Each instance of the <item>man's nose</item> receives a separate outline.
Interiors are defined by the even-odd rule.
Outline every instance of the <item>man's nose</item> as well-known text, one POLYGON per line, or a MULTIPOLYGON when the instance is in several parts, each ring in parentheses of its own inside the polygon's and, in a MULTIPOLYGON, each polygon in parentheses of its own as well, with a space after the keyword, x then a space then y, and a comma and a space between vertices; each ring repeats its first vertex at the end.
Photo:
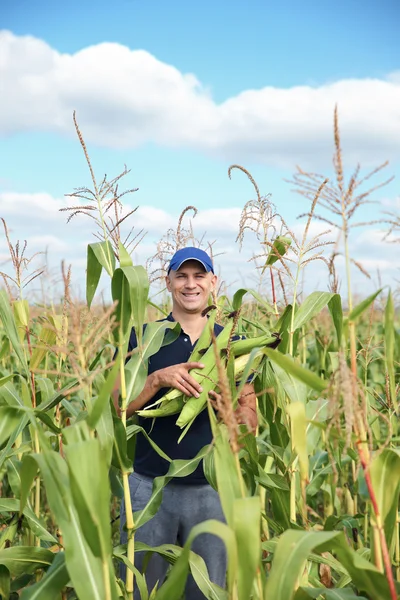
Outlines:
POLYGON ((195 288, 197 284, 196 285, 196 281, 194 277, 188 277, 186 280, 185 288, 195 288))

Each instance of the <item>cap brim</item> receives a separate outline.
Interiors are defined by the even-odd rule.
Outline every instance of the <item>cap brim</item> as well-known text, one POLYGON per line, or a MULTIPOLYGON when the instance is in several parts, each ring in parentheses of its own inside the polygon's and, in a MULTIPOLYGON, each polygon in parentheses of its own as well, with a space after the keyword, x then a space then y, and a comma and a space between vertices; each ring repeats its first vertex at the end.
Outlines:
POLYGON ((208 272, 213 271, 211 267, 207 268, 206 264, 203 261, 196 257, 189 257, 187 258, 186 258, 178 264, 176 268, 174 268, 172 269, 171 265, 168 271, 168 273, 171 269, 175 271, 179 270, 179 269, 184 263, 188 261, 193 260, 202 264, 206 272, 208 272))

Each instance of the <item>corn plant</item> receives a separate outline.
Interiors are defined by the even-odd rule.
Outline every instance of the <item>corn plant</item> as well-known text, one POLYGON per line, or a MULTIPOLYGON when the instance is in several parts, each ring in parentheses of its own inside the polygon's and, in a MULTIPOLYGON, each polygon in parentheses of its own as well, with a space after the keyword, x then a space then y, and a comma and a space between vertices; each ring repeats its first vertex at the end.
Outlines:
MULTIPOLYGON (((180 600, 189 571, 206 597, 215 600, 397 599, 400 593, 399 497, 400 485, 397 414, 400 380, 400 331, 393 291, 380 290, 344 311, 339 293, 317 291, 305 297, 298 294, 299 275, 314 244, 307 241, 308 224, 300 243, 287 228, 269 239, 268 211, 261 197, 247 208, 247 215, 263 206, 265 223, 260 239, 266 243, 262 261, 274 282, 288 257, 294 259, 293 300, 281 302, 275 288, 271 298, 258 290, 240 289, 231 296, 221 294, 213 299, 216 308, 210 317, 211 325, 218 315, 225 331, 215 340, 207 327, 194 352, 204 351, 209 387, 221 391, 215 406, 205 396, 186 403, 173 391, 146 412, 153 418, 162 418, 162 410, 175 410, 184 432, 200 410, 208 411, 214 440, 189 461, 171 461, 125 411, 144 386, 149 358, 178 335, 180 324, 154 320, 154 310, 163 315, 167 306, 158 308, 150 294, 151 271, 132 263, 126 239, 121 240, 122 213, 111 212, 118 205, 117 179, 97 185, 80 130, 74 120, 90 169, 94 189, 77 191, 87 197, 83 212, 94 220, 100 238, 87 246, 86 305, 71 298, 70 271, 63 270, 65 289, 61 301, 38 310, 12 289, 0 290, 0 598, 8 600, 112 600, 120 598, 132 600, 135 586, 142 600, 180 600), (190 475, 201 461, 209 483, 219 492, 226 522, 206 521, 194 527, 184 547, 152 548, 135 541, 135 532, 158 512, 164 487, 171 479, 190 475), (131 513, 128 479, 132 469, 136 435, 144 435, 170 464, 165 476, 154 478, 152 496, 143 510, 131 513), (226 590, 211 582, 204 561, 190 549, 194 539, 204 531, 220 538, 226 546, 228 562, 226 590), (239 424, 235 410, 238 394, 252 373, 258 400, 258 428, 255 435, 239 424), (161 554, 171 565, 166 580, 148 591, 144 574, 135 569, 135 551, 161 554), (104 308, 95 303, 96 292, 102 272, 108 274, 112 303, 104 308), (120 544, 118 533, 119 505, 123 497, 127 510, 127 544, 120 544), (120 417, 110 398, 117 376, 120 380, 120 417), (353 367, 349 332, 352 326, 357 334, 356 373, 353 367), (139 345, 127 360, 128 337, 133 326, 139 345), (119 579, 119 564, 126 565, 126 579, 119 579), (230 342, 232 331, 247 339, 230 342)), ((12 284, 26 282, 39 272, 21 272, 30 265, 22 262, 12 284)), ((71 215, 79 214, 79 206, 71 207, 71 215)))

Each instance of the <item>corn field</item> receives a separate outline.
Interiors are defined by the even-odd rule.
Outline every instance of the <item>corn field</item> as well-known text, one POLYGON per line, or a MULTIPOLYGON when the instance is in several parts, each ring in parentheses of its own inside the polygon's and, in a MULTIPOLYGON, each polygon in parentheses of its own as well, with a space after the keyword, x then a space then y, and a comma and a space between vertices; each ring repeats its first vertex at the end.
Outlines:
MULTIPOLYGON (((249 177, 257 195, 243 209, 238 240, 242 245, 250 229, 261 245, 256 259, 271 282, 267 290, 239 289, 232 295, 220 290, 210 301, 211 318, 225 326, 219 345, 207 340, 209 389, 219 389, 222 397, 217 417, 206 397, 201 408, 209 412, 214 441, 190 461, 171 461, 167 474, 154 480, 152 497, 143 511, 127 513, 128 544, 119 544, 119 513, 122 497, 129 505, 129 483, 137 435, 143 432, 134 418, 126 419, 126 406, 143 390, 149 358, 180 332, 178 323, 156 322, 170 311, 166 303, 157 304, 151 294, 154 272, 149 265, 134 265, 130 253, 138 238, 121 239, 121 224, 134 214, 122 215, 117 187, 122 176, 97 183, 76 119, 75 126, 90 169, 94 188, 74 191, 70 218, 80 212, 92 216, 99 240, 87 245, 86 304, 73 299, 69 270, 63 265, 64 293, 59 303, 31 306, 24 293, 26 283, 43 275, 30 271, 24 248, 12 243, 4 222, 15 274, 7 277, 0 293, 0 592, 1 600, 104 600, 131 599, 136 584, 142 600, 181 600, 189 571, 208 600, 397 600, 400 596, 400 545, 399 524, 400 461, 398 420, 400 379, 400 321, 394 289, 383 288, 356 302, 351 291, 351 274, 356 265, 347 248, 354 214, 380 185, 359 193, 358 170, 345 186, 337 116, 335 112, 335 185, 323 177, 298 171, 294 179, 300 193, 311 201, 303 236, 299 241, 279 215, 245 168, 233 164, 228 175, 237 169, 249 177), (155 516, 169 480, 191 474, 202 460, 207 479, 220 495, 226 522, 206 521, 194 527, 185 546, 146 548, 135 542, 135 531, 155 516), (194 538, 207 531, 225 542, 228 558, 226 590, 211 583, 204 561, 190 550, 194 538), (317 216, 341 232, 347 277, 347 297, 339 295, 334 260, 322 254, 329 246, 322 234, 309 240, 310 223, 317 216), (258 404, 258 427, 256 436, 233 420, 233 412, 241 387, 252 373, 258 404), (134 553, 140 549, 159 553, 171 564, 165 582, 148 592, 143 574, 134 569, 134 553), (301 276, 316 259, 327 263, 328 289, 301 294, 301 276), (112 302, 107 306, 95 302, 100 276, 107 275, 112 302), (121 381, 121 418, 117 415, 110 395, 118 375, 121 381), (139 346, 125 362, 131 328, 135 328, 139 346), (119 564, 127 565, 126 580, 119 579, 119 564), (231 343, 232 332, 247 339, 231 343)), ((194 417, 177 393, 149 409, 148 418, 162 418, 160 411, 175 411, 183 429, 194 417)), ((176 232, 160 242, 158 256, 162 269, 165 258, 188 240, 180 219, 176 232)), ((397 225, 391 216, 391 232, 397 225)))

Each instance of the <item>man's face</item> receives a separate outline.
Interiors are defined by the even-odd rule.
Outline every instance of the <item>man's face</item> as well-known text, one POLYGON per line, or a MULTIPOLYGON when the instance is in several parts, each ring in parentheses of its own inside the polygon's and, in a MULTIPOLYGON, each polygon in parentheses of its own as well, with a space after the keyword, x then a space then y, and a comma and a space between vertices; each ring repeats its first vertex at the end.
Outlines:
POLYGON ((176 271, 171 270, 166 279, 167 288, 171 293, 174 308, 178 308, 188 313, 195 313, 200 312, 207 306, 209 295, 215 288, 217 277, 211 272, 206 272, 203 266, 199 261, 191 260, 183 263, 181 267, 176 271))

